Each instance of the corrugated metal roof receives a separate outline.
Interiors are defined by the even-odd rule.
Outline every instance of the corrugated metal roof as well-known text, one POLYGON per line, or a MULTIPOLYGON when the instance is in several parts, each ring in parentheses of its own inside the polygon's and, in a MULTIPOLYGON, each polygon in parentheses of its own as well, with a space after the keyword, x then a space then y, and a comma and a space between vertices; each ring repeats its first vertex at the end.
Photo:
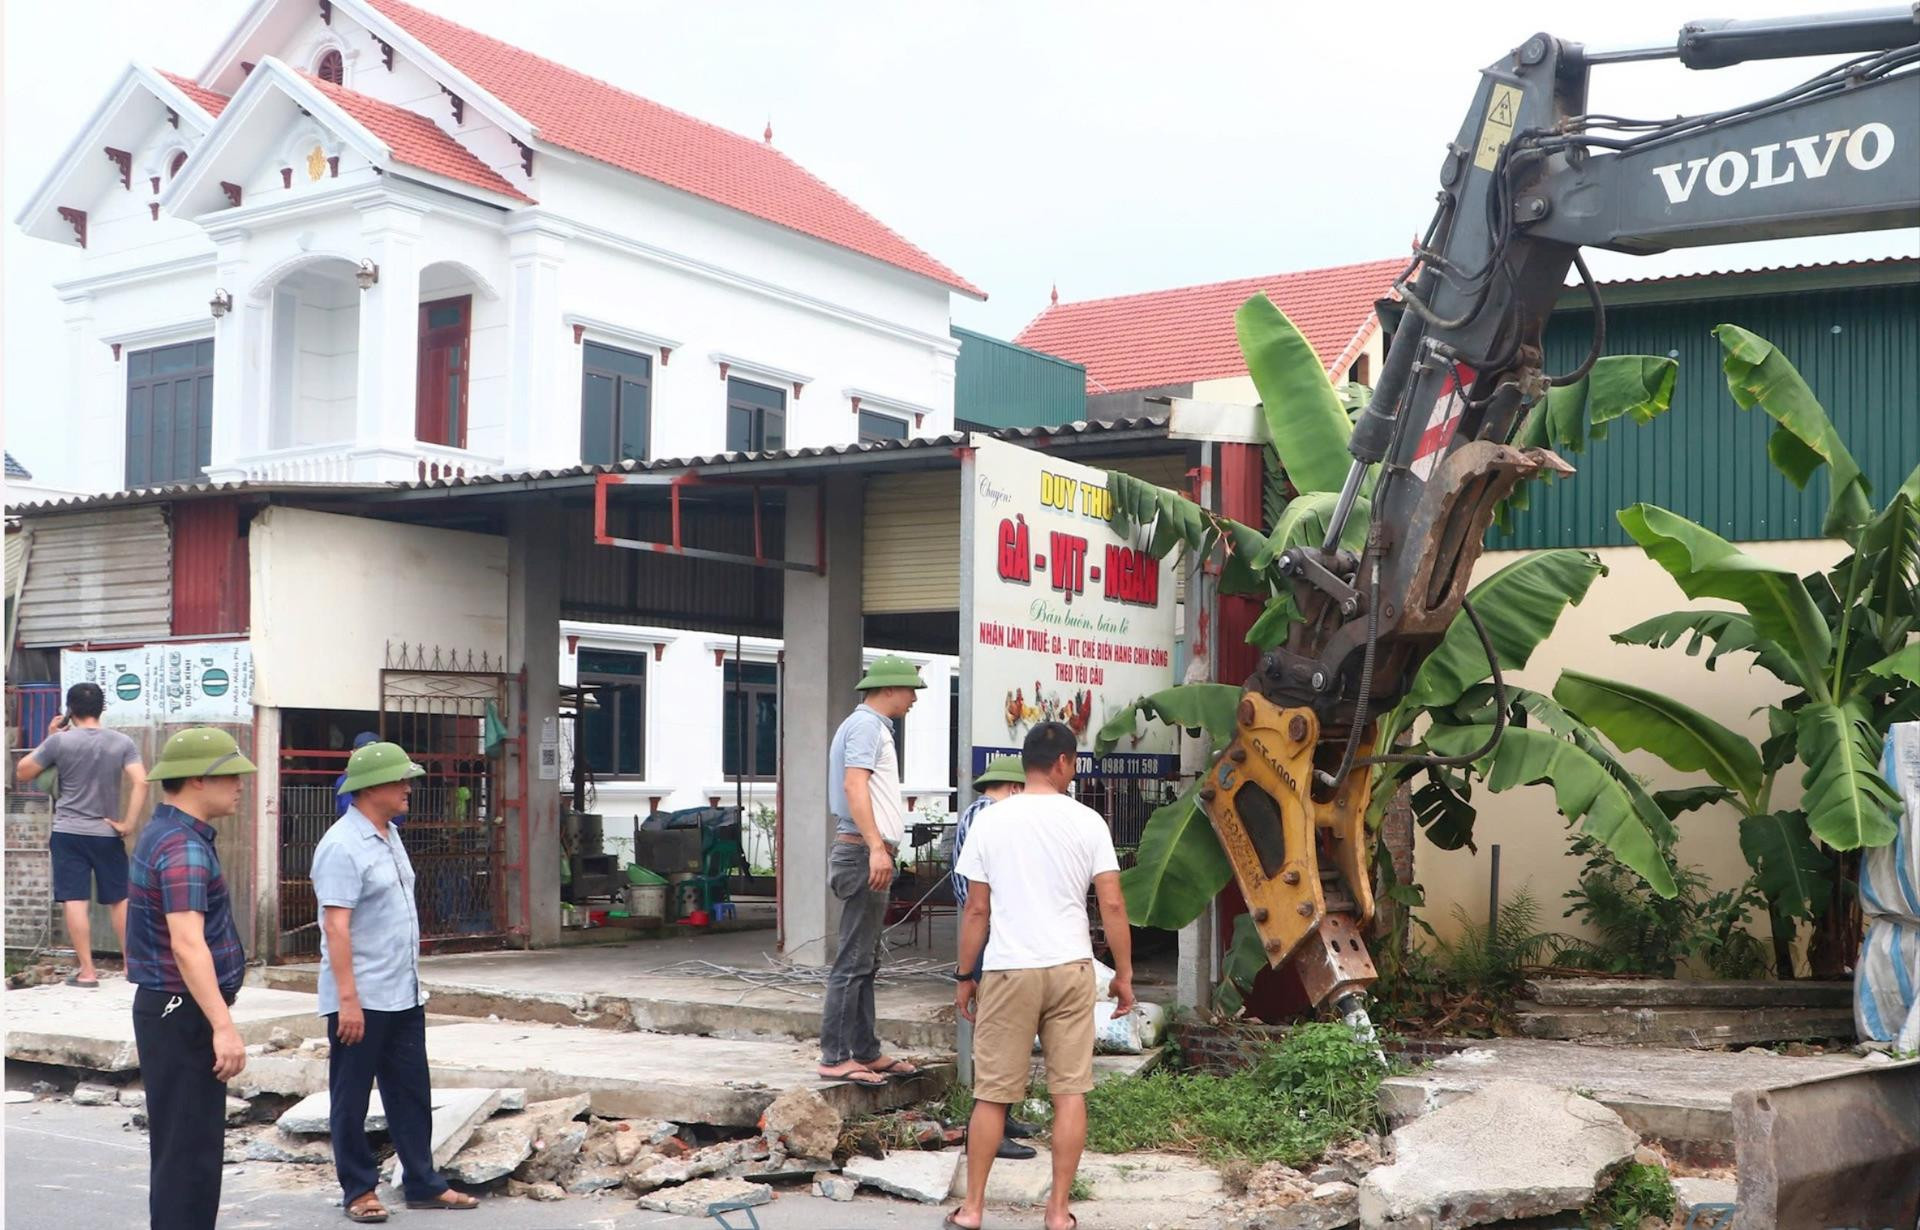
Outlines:
POLYGON ((1086 370, 1081 364, 956 326, 950 332, 962 344, 955 364, 954 419, 992 429, 1075 422, 1086 418, 1086 370))
MULTIPOLYGON (((761 453, 725 452, 696 456, 390 483, 340 484, 230 482, 181 484, 54 499, 9 508, 8 516, 40 516, 108 507, 238 494, 262 496, 291 495, 336 499, 350 494, 378 499, 430 493, 475 494, 517 486, 587 486, 600 474, 706 471, 722 467, 747 473, 815 469, 838 462, 886 466, 890 460, 939 462, 939 455, 967 445, 971 432, 950 432, 943 435, 866 443, 837 444, 761 453)), ((1008 428, 983 434, 995 439, 1044 447, 1053 440, 1165 438, 1169 417, 1163 414, 1108 421, 1008 428)))
POLYGON ((164 508, 133 509, 129 515, 99 514, 66 518, 36 526, 20 604, 18 636, 22 645, 65 645, 79 641, 138 642, 171 635, 171 541, 164 508))
POLYGON ((1842 261, 1754 267, 1703 272, 1608 279, 1600 281, 1602 287, 1645 285, 1666 285, 1714 280, 1741 279, 1773 275, 1866 269, 1883 269, 1893 273, 1902 270, 1920 271, 1920 257, 1890 256, 1842 261))
POLYGON ((4 457, 4 471, 6 479, 15 480, 31 480, 32 474, 12 456, 10 452, 5 452, 4 457))

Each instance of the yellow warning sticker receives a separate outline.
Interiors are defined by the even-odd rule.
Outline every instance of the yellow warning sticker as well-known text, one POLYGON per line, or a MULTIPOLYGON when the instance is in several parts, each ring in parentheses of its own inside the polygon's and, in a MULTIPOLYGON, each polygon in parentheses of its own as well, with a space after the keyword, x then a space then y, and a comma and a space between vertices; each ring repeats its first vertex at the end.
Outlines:
POLYGON ((1477 168, 1490 171, 1496 168, 1500 154, 1513 135, 1522 99, 1522 92, 1517 86, 1495 83, 1491 92, 1486 116, 1475 151, 1474 164, 1477 168))

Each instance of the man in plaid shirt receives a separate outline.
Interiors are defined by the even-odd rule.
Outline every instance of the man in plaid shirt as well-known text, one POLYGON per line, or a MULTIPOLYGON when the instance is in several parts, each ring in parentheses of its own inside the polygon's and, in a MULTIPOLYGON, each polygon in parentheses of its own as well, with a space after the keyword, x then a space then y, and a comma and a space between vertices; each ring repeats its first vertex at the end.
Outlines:
POLYGON ((226 1084, 245 1068, 245 1048, 229 1013, 242 981, 245 960, 215 846, 213 822, 238 812, 242 776, 256 771, 229 734, 212 728, 194 728, 172 735, 148 778, 161 783, 163 797, 140 836, 131 860, 125 974, 136 990, 132 1011, 150 1132, 150 1224, 153 1230, 213 1230, 219 1205, 224 1147, 226 1084))

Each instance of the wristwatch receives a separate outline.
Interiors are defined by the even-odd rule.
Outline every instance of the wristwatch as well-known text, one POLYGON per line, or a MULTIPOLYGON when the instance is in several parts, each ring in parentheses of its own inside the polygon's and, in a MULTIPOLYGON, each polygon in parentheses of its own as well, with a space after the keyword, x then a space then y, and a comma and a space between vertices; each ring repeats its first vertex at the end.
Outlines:
POLYGON ((971 973, 961 973, 957 971, 954 976, 955 983, 974 982, 978 983, 982 971, 977 968, 971 973))

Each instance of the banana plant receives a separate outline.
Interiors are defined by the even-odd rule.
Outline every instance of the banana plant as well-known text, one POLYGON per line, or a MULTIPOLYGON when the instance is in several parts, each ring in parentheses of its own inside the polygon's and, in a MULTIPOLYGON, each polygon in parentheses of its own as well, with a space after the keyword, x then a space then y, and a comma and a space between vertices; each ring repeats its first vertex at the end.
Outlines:
MULTIPOLYGON (((1219 591, 1259 597, 1266 605, 1246 639, 1261 650, 1280 643, 1299 614, 1275 562, 1288 547, 1322 542, 1349 463, 1350 414, 1363 389, 1334 387, 1305 337, 1263 294, 1238 309, 1235 325, 1269 438, 1264 530, 1205 510, 1180 494, 1119 473, 1110 474, 1114 527, 1162 557, 1180 550, 1219 562, 1219 591)), ((1488 776, 1489 789, 1552 780, 1558 807, 1666 896, 1675 890, 1653 826, 1667 822, 1593 732, 1557 707, 1552 724, 1535 717, 1514 688, 1507 691, 1519 723, 1513 732, 1470 773, 1450 775, 1444 802, 1421 815, 1430 835, 1448 846, 1471 845, 1472 810, 1463 797, 1476 773, 1488 776)), ((1230 865, 1198 801, 1196 783, 1150 816, 1134 865, 1122 874, 1130 914, 1137 925, 1176 929, 1197 917, 1231 877, 1230 865)), ((1471 623, 1459 618, 1421 669, 1406 700, 1383 717, 1382 747, 1405 734, 1413 747, 1479 749, 1493 727, 1494 690, 1484 684, 1493 672, 1471 623)), ((1551 390, 1521 426, 1523 441, 1578 453, 1618 421, 1646 422, 1670 405, 1676 368, 1671 359, 1609 355, 1583 381, 1551 390)), ((1590 551, 1542 551, 1512 562, 1471 590, 1504 671, 1522 667, 1570 603, 1578 603, 1604 568, 1590 551)), ((1168 688, 1116 714, 1096 736, 1102 754, 1131 733, 1142 716, 1207 733, 1216 752, 1231 738, 1239 688, 1229 683, 1168 688)), ((1367 537, 1371 475, 1343 532, 1343 545, 1357 549, 1367 537)), ((1379 775, 1375 798, 1383 803, 1413 770, 1398 766, 1379 775)), ((1553 702, 1532 696, 1533 709, 1553 702)))
POLYGON ((1682 644, 1710 670, 1726 655, 1752 655, 1752 667, 1778 678, 1790 693, 1767 711, 1769 737, 1758 745, 1707 715, 1649 690, 1568 670, 1554 689, 1555 700, 1624 750, 1644 749, 1681 772, 1705 774, 1711 792, 1738 815, 1740 843, 1773 918, 1777 973, 1792 976, 1792 943, 1800 923, 1825 921, 1837 902, 1851 915, 1845 860, 1833 856, 1892 841, 1900 808, 1878 765, 1884 735, 1892 722, 1920 717, 1920 643, 1912 637, 1920 617, 1920 467, 1876 510, 1867 479, 1818 400, 1787 358, 1764 339, 1734 325, 1716 328, 1729 389, 1742 410, 1761 409, 1777 422, 1767 450, 1776 468, 1801 489, 1824 467, 1831 487, 1822 528, 1851 549, 1832 570, 1805 577, 1753 556, 1684 517, 1652 504, 1635 504, 1617 514, 1622 526, 1688 597, 1718 599, 1736 610, 1677 610, 1615 633, 1615 642, 1663 649, 1682 644), (1775 789, 1796 776, 1804 790, 1798 807, 1779 807, 1775 789))

